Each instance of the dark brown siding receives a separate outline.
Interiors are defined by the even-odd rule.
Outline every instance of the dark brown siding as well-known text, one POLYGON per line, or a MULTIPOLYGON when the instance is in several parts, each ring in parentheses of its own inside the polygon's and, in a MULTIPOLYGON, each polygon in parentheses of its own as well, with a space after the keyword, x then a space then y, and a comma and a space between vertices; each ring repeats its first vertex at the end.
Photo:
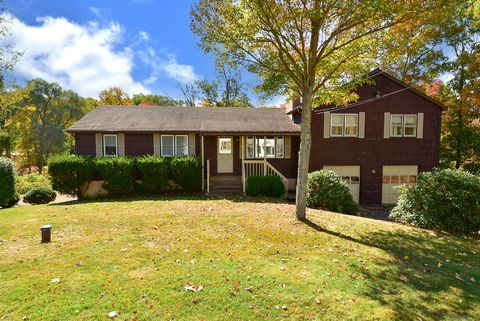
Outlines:
MULTIPOLYGON (((440 128, 441 124, 441 110, 438 106, 422 97, 408 90, 404 90, 394 95, 345 110, 339 113, 352 113, 365 112, 365 138, 323 138, 323 114, 314 113, 312 119, 312 144, 310 164, 310 171, 321 169, 325 165, 361 165, 361 181, 360 204, 381 204, 382 166, 387 165, 419 165, 419 171, 428 171, 437 166, 439 161, 440 128), (424 113, 424 122, 423 139, 413 138, 384 138, 384 112, 389 112, 393 114, 411 114, 424 113)), ((375 85, 364 86, 358 90, 361 99, 372 98, 377 90, 383 95, 403 88, 402 86, 383 76, 377 76, 375 85)))
POLYGON ((297 176, 298 157, 299 143, 300 142, 299 137, 293 136, 291 139, 291 158, 284 158, 268 159, 268 163, 269 162, 287 178, 296 178, 297 176))
POLYGON ((127 133, 125 136, 125 156, 139 156, 148 154, 153 155, 154 153, 153 138, 153 134, 140 134, 127 133))
POLYGON ((205 136, 204 139, 204 145, 205 151, 204 149, 205 165, 205 171, 206 173, 207 165, 207 160, 210 160, 210 175, 213 176, 217 175, 217 137, 215 136, 205 136))
POLYGON ((81 155, 96 156, 96 151, 95 134, 93 133, 76 133, 75 136, 75 146, 76 154, 81 155))

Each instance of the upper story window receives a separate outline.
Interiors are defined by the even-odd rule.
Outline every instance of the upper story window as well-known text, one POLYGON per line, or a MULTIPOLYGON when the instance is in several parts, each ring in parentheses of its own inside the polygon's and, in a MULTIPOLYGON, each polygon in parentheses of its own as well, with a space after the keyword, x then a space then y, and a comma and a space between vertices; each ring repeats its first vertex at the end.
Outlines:
POLYGON ((104 156, 112 157, 113 156, 118 156, 117 137, 117 135, 113 134, 107 134, 103 135, 103 152, 104 156))
POLYGON ((170 156, 184 156, 188 155, 188 135, 161 135, 161 155, 169 157, 170 156))
POLYGON ((331 114, 331 118, 330 137, 358 137, 358 114, 331 114))
POLYGON ((285 152, 285 140, 283 136, 248 136, 246 139, 245 154, 246 158, 284 158, 285 152))
POLYGON ((416 137, 417 133, 416 134, 417 124, 417 115, 413 114, 391 114, 390 137, 416 137))

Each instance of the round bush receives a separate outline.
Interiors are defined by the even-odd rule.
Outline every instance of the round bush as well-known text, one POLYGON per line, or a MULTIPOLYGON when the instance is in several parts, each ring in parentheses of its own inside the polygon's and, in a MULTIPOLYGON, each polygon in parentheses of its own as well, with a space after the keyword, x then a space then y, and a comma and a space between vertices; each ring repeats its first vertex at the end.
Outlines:
POLYGON ((18 195, 16 191, 15 180, 16 180, 15 175, 13 164, 10 160, 6 158, 0 157, 0 207, 6 208, 14 206, 19 200, 18 195))
POLYGON ((112 196, 130 196, 134 191, 136 186, 135 179, 136 166, 134 158, 124 157, 103 157, 95 160, 96 166, 103 180, 105 180, 103 187, 112 196))
POLYGON ((456 233, 477 233, 480 229, 480 177, 474 175, 463 171, 446 169, 448 170, 437 170, 419 174, 418 179, 416 184, 400 187, 401 193, 399 200, 395 208, 391 212, 390 216, 393 220, 414 225, 425 228, 431 228, 456 233))
POLYGON ((358 210, 356 203, 355 203, 347 185, 333 171, 327 170, 321 170, 308 174, 307 197, 307 206, 314 208, 319 208, 331 211, 347 214, 356 214, 358 210))
POLYGON ((93 159, 89 157, 73 155, 59 155, 49 158, 48 165, 48 171, 53 189, 61 193, 71 195, 75 195, 79 198, 82 198, 83 194, 82 188, 87 181, 91 179, 95 171, 95 165, 93 159))
POLYGON ((34 204, 46 204, 55 200, 56 198, 56 194, 52 189, 46 188, 33 188, 25 194, 23 200, 25 203, 34 204))

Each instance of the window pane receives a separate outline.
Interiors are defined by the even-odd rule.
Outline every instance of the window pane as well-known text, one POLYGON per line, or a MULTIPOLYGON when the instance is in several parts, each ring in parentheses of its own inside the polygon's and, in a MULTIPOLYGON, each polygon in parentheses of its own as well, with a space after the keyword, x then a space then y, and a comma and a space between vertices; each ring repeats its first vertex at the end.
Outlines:
POLYGON ((264 140, 265 139, 256 137, 255 139, 255 143, 256 157, 259 158, 263 158, 264 156, 264 140))
POLYGON ((398 184, 399 182, 399 176, 391 176, 391 183, 394 184, 398 184))
POLYGON ((357 176, 352 176, 351 179, 351 184, 359 184, 359 177, 357 176))
POLYGON ((403 123, 403 119, 402 115, 392 115, 391 117, 391 121, 392 125, 402 125, 403 123))
POLYGON ((344 114, 334 114, 332 115, 331 116, 331 135, 334 136, 343 136, 344 122, 344 118, 345 120, 344 114))
POLYGON ((390 182, 390 176, 383 176, 382 181, 384 184, 389 184, 390 182))
POLYGON ((410 184, 415 183, 416 183, 416 176, 409 176, 409 183, 412 183, 410 184))
POLYGON ((219 138, 219 153, 222 154, 231 154, 232 152, 232 138, 219 138))
POLYGON ((284 156, 284 137, 277 137, 276 144, 276 157, 279 158, 283 158, 284 156))
POLYGON ((179 156, 184 156, 188 155, 188 136, 184 135, 178 135, 175 137, 176 141, 176 155, 179 156))
POLYGON ((416 125, 416 116, 414 115, 405 115, 405 125, 416 125))
POLYGON ((105 141, 105 146, 116 146, 116 136, 106 136, 104 137, 105 141))
POLYGON ((116 150, 116 146, 105 146, 105 156, 115 156, 117 155, 116 150))
POLYGON ((275 156, 275 138, 273 137, 267 137, 267 138, 265 141, 265 146, 266 156, 270 158, 274 158, 275 156))
POLYGON ((405 127, 405 136, 414 136, 416 135, 415 131, 416 131, 415 127, 405 127))
POLYGON ((344 119, 344 115, 342 114, 336 114, 338 115, 333 114, 331 115, 332 119, 332 126, 336 125, 341 126, 343 126, 344 119))
POLYGON ((402 136, 403 127, 401 126, 392 126, 391 131, 391 136, 402 136))
POLYGON ((400 182, 403 184, 407 184, 408 182, 408 176, 400 176, 400 182))
POLYGON ((172 136, 161 136, 162 152, 162 156, 173 156, 174 154, 174 143, 173 145, 174 137, 172 136))
POLYGON ((254 139, 253 137, 249 137, 247 138, 246 149, 246 158, 254 158, 254 139))

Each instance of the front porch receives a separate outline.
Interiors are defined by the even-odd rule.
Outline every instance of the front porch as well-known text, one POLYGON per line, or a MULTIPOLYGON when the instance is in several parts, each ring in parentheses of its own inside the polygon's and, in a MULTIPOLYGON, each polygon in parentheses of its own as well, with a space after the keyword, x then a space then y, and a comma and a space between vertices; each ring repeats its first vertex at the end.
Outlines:
POLYGON ((203 189, 206 194, 237 195, 246 194, 248 178, 252 176, 278 176, 282 180, 287 194, 294 194, 296 183, 297 158, 291 155, 298 155, 299 137, 290 135, 261 135, 255 134, 227 135, 200 135, 200 149, 202 164, 203 189))

